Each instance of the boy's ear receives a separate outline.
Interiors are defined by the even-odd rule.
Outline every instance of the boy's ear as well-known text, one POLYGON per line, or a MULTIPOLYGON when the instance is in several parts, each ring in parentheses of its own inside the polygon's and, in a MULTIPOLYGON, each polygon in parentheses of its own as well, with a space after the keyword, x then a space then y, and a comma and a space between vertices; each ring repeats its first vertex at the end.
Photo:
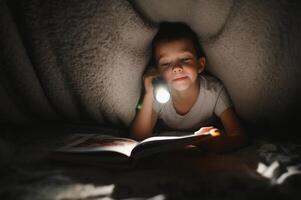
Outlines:
POLYGON ((201 56, 199 59, 199 68, 198 73, 200 73, 205 69, 206 59, 204 56, 201 56))

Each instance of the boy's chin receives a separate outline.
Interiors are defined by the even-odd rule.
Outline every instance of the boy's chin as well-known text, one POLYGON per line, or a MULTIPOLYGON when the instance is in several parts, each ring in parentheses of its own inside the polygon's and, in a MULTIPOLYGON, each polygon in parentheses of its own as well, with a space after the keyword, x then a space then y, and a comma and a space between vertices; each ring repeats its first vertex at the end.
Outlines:
POLYGON ((172 88, 173 90, 181 92, 182 91, 184 91, 188 89, 189 87, 189 85, 187 84, 182 84, 180 85, 173 85, 172 88))

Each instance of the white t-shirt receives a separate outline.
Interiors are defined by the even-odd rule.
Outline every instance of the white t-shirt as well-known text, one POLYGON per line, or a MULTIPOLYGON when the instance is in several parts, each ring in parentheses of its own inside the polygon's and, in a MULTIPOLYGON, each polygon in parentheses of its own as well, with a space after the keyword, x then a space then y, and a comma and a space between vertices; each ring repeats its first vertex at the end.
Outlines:
POLYGON ((155 100, 153 100, 153 107, 154 111, 158 113, 159 116, 168 127, 179 130, 199 129, 200 127, 205 126, 211 125, 211 122, 214 115, 218 116, 229 107, 232 105, 230 98, 223 84, 216 79, 211 76, 205 75, 200 75, 200 90, 199 95, 197 100, 188 113, 181 115, 177 113, 173 105, 171 97, 167 103, 163 104, 159 103, 155 100))

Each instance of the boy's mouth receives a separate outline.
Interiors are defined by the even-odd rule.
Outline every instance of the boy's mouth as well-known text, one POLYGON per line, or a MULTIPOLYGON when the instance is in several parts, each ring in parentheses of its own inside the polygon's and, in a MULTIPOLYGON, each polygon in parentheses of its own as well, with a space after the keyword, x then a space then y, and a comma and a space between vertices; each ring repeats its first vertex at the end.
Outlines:
POLYGON ((188 78, 187 76, 184 76, 180 77, 173 79, 173 81, 177 81, 184 80, 188 78))

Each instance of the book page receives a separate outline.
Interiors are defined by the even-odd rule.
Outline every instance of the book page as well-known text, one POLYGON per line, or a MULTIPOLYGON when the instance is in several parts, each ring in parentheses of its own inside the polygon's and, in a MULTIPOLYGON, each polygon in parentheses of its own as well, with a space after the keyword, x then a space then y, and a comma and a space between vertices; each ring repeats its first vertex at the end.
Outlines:
POLYGON ((194 133, 182 136, 156 136, 148 138, 140 142, 132 151, 132 155, 137 158, 164 151, 177 148, 181 146, 185 146, 186 145, 191 144, 196 141, 211 137, 211 135, 209 132, 202 134, 194 134, 194 133))
POLYGON ((127 156, 130 156, 132 149, 139 143, 129 138, 120 138, 108 135, 90 134, 76 134, 72 136, 74 137, 68 139, 68 144, 67 144, 61 148, 60 148, 56 151, 65 152, 98 152, 105 151, 118 152, 127 156))
MULTIPOLYGON (((176 134, 178 132, 168 132, 163 136, 158 136, 150 137, 146 139, 141 141, 140 144, 143 143, 154 141, 170 140, 189 138, 194 137, 198 137, 198 135, 188 132, 181 132, 181 136, 173 136, 172 133, 176 134), (167 135, 169 136, 166 136, 167 135)), ((205 132, 207 133, 203 133, 202 135, 210 135, 210 132, 205 132)))

